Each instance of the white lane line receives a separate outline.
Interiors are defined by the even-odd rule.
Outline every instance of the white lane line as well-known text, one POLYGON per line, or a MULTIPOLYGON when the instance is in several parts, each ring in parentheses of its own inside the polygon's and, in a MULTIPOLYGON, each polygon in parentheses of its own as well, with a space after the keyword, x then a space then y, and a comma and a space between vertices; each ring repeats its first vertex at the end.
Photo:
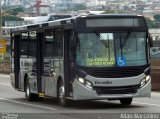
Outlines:
POLYGON ((0 78, 1 76, 2 78, 4 77, 7 78, 5 77, 9 78, 11 76, 8 74, 0 74, 0 78))
POLYGON ((160 105, 158 104, 145 103, 139 102, 132 102, 135 104, 140 104, 144 105, 155 106, 160 107, 160 105))
POLYGON ((11 87, 11 84, 1 83, 0 84, 0 85, 9 86, 11 87))
POLYGON ((17 101, 4 98, 0 98, 0 100, 6 101, 19 104, 24 105, 30 106, 34 107, 39 108, 50 110, 55 110, 53 111, 57 110, 54 108, 43 106, 32 104, 25 103, 17 101))

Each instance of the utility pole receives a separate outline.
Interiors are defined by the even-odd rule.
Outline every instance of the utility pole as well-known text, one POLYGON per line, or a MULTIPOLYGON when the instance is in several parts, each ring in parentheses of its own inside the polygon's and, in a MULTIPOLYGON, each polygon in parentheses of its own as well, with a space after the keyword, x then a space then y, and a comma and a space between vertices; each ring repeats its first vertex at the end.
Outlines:
POLYGON ((36 4, 33 6, 35 7, 37 12, 37 16, 41 15, 40 14, 40 9, 42 1, 43 0, 36 0, 36 4))
MULTIPOLYGON (((5 45, 1 42, 3 42, 2 37, 2 9, 1 0, 0 1, 0 45, 4 45, 3 46, 5 45)), ((0 55, 0 61, 2 61, 4 57, 4 53, 1 52, 0 55)), ((4 46, 6 47, 6 45, 4 46)))
POLYGON ((0 1, 0 41, 2 38, 2 9, 1 0, 0 1))

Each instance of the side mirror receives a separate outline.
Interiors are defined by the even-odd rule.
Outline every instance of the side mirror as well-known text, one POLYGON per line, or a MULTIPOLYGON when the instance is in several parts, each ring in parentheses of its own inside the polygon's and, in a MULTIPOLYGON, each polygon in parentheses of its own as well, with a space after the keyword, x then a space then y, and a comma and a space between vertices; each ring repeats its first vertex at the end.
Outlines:
POLYGON ((153 39, 151 35, 149 33, 148 38, 149 46, 152 47, 153 47, 153 39))

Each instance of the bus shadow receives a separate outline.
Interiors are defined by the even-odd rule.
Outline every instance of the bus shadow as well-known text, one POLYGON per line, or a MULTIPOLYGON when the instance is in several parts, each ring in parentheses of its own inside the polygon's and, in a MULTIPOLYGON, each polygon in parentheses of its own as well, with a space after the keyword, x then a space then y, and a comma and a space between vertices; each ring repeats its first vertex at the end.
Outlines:
POLYGON ((82 101, 74 102, 72 106, 70 108, 85 109, 115 109, 113 108, 118 109, 123 108, 121 109, 128 108, 135 108, 140 107, 140 108, 143 106, 136 105, 134 104, 126 106, 128 105, 121 105, 119 101, 114 101, 102 100, 100 101, 82 101))
POLYGON ((55 107, 59 109, 78 109, 83 110, 88 109, 86 110, 90 109, 91 110, 100 109, 98 110, 103 109, 122 109, 137 108, 142 108, 145 106, 135 104, 127 105, 129 106, 125 105, 121 105, 119 101, 114 101, 102 100, 94 101, 96 100, 92 101, 72 101, 69 106, 64 108, 62 107, 58 104, 56 99, 54 98, 46 98, 41 100, 30 102, 24 98, 16 98, 18 99, 14 99, 14 100, 26 103, 36 104, 38 105, 51 107, 52 109, 52 107, 55 108, 55 107))

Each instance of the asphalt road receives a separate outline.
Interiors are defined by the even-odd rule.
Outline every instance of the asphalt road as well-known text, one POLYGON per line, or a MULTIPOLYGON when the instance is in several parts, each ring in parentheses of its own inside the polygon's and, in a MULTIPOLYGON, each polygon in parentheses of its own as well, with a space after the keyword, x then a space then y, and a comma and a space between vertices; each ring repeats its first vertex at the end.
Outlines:
POLYGON ((127 119, 132 118, 141 119, 146 118, 144 119, 149 119, 153 117, 153 119, 159 119, 160 117, 160 93, 156 92, 152 92, 152 94, 151 98, 138 98, 134 99, 132 105, 128 106, 122 106, 119 101, 109 101, 105 100, 101 101, 77 102, 76 102, 69 107, 65 107, 65 108, 58 105, 55 100, 51 98, 47 98, 43 100, 35 102, 29 102, 26 100, 23 92, 19 92, 13 89, 10 83, 9 75, 0 75, 0 119, 33 119, 31 118, 38 119, 111 119, 127 119))

